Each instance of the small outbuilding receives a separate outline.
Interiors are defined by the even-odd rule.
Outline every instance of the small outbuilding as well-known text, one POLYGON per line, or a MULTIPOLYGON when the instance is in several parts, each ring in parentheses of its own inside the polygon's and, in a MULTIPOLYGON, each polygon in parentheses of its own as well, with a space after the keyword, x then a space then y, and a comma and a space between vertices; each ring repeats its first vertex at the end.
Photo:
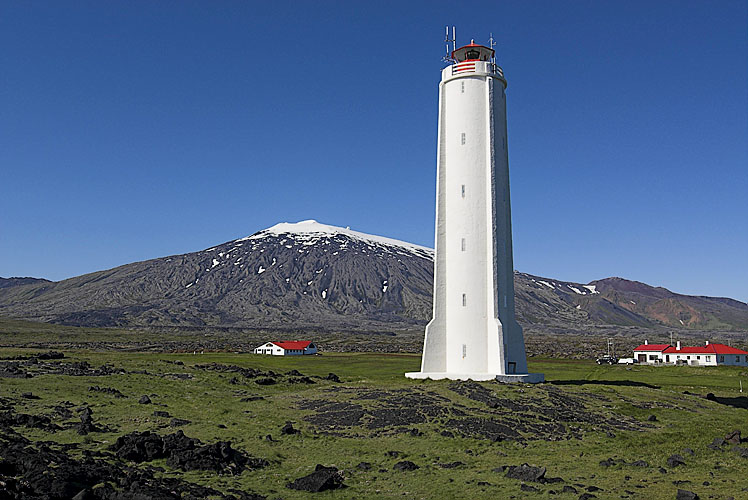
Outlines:
POLYGON ((298 355, 317 354, 317 347, 312 341, 294 341, 270 341, 254 349, 254 354, 276 355, 279 356, 298 355))
POLYGON ((692 347, 682 346, 679 340, 675 346, 668 344, 650 344, 646 342, 634 349, 634 356, 639 363, 679 365, 684 364, 696 366, 715 366, 719 365, 748 366, 748 351, 741 350, 724 344, 706 342, 704 346, 692 347))

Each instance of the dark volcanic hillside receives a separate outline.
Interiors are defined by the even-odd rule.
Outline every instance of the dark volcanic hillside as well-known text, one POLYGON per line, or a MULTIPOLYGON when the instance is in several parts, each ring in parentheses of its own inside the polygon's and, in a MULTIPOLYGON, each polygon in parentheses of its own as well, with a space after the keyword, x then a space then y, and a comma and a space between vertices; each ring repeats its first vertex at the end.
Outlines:
MULTIPOLYGON (((315 328, 333 331, 385 331, 419 328, 431 317, 432 249, 308 221, 293 224, 280 224, 245 238, 231 241, 203 251, 135 263, 54 283, 45 281, 0 289, 0 315, 84 326, 210 326, 279 329, 315 328)), ((748 330, 748 304, 729 299, 687 296, 620 278, 610 278, 585 285, 515 273, 517 316, 521 323, 577 329, 592 325, 667 326, 682 328, 748 330)))
POLYGON ((58 282, 0 290, 0 315, 19 317, 75 325, 103 326, 116 325, 157 325, 232 326, 278 328, 317 327, 336 329, 377 330, 411 326, 429 317, 432 273, 432 250, 415 245, 306 221, 296 224, 281 224, 247 237, 198 252, 135 263, 58 282))
POLYGON ((45 279, 36 278, 30 277, 18 277, 4 278, 0 277, 0 289, 36 283, 50 283, 50 281, 45 279))

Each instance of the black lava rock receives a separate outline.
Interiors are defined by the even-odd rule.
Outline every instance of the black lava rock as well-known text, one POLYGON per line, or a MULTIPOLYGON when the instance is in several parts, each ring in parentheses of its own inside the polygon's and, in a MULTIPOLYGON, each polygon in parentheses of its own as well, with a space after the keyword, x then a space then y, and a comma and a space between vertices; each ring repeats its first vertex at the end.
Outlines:
POLYGON ((524 481, 537 482, 543 482, 546 471, 546 467, 541 467, 531 466, 527 464, 523 464, 519 466, 510 466, 506 467, 506 472, 505 477, 524 481))
POLYGON ((151 404, 152 401, 151 400, 149 396, 145 395, 143 395, 139 400, 138 402, 141 404, 151 404))
POLYGON ((404 471, 410 471, 415 470, 420 468, 419 466, 414 463, 410 461, 400 461, 393 466, 393 470, 404 471))
POLYGON ((735 430, 725 436, 725 441, 730 444, 736 445, 740 444, 741 440, 741 431, 739 430, 735 430))
POLYGON ((685 459, 680 455, 676 454, 674 454, 667 459, 667 463, 668 467, 673 468, 682 465, 686 465, 685 459))
POLYGON ((297 479, 286 486, 290 489, 311 492, 319 492, 329 490, 333 490, 345 487, 342 476, 336 467, 326 467, 319 464, 315 467, 315 471, 308 475, 297 479))
POLYGON ((677 492, 676 496, 676 500, 698 500, 699 498, 697 494, 693 492, 686 490, 678 489, 677 492))
POLYGON ((292 423, 288 422, 281 428, 281 431, 280 431, 282 435, 292 435, 301 434, 301 431, 293 427, 292 423))

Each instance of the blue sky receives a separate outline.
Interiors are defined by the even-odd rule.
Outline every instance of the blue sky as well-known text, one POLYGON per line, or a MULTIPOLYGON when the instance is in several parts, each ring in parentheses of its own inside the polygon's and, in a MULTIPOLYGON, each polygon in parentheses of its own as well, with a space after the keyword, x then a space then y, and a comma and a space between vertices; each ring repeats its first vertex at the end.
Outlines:
POLYGON ((2 2, 0 11, 0 276, 37 276, 57 280, 134 261, 203 249, 284 221, 309 219, 432 246, 433 233, 438 82, 445 24, 457 25, 458 43, 485 42, 492 31, 498 42, 498 59, 506 75, 516 269, 533 274, 581 282, 617 275, 684 293, 729 296, 748 302, 748 13, 745 1, 679 1, 331 2, 322 0, 287 2, 50 1, 2 2))

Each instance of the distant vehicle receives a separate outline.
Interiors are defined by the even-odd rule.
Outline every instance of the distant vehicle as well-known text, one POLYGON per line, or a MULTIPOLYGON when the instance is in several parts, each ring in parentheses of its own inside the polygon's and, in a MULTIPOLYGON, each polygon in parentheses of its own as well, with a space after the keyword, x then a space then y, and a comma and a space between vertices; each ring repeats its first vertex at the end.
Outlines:
POLYGON ((616 364, 617 360, 618 359, 614 356, 610 355, 603 355, 596 359, 596 362, 598 365, 607 364, 611 365, 616 364))
POLYGON ((625 364, 630 365, 638 363, 638 361, 634 358, 621 358, 618 360, 618 364, 625 364))

